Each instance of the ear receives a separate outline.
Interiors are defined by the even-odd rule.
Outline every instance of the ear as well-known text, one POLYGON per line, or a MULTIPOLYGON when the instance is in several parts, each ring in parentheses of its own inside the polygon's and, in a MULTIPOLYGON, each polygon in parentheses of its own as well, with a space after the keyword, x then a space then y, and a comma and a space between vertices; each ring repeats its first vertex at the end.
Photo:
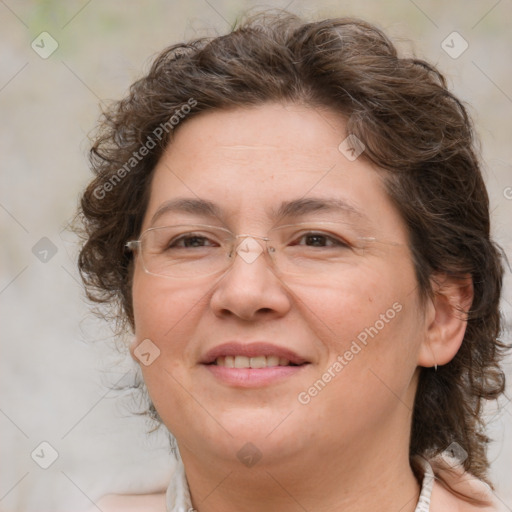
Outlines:
POLYGON ((462 278, 457 278, 437 273, 431 280, 434 296, 429 300, 426 310, 426 336, 421 346, 418 361, 419 366, 427 367, 440 366, 446 364, 453 359, 462 344, 467 324, 467 314, 472 304, 474 292, 472 278, 468 275, 462 278))

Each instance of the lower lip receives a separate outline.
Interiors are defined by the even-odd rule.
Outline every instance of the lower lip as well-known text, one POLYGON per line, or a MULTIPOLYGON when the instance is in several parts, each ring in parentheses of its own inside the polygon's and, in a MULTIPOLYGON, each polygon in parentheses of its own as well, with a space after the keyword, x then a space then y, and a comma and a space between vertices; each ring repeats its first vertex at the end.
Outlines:
POLYGON ((229 385, 234 386, 248 388, 265 386, 293 376, 301 372, 307 365, 298 366, 280 366, 256 369, 248 368, 232 368, 214 365, 204 365, 206 369, 212 373, 215 378, 229 385))

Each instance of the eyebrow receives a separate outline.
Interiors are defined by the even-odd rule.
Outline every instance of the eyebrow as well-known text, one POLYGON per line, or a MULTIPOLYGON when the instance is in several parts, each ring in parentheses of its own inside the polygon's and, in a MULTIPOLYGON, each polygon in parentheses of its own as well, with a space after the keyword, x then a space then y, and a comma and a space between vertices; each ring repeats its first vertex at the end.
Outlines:
MULTIPOLYGON (((360 210, 345 200, 337 198, 322 198, 310 197, 287 201, 283 201, 278 208, 271 210, 271 217, 279 219, 303 216, 312 213, 322 212, 335 213, 342 213, 348 216, 361 220, 368 221, 368 217, 360 210)), ((177 198, 163 203, 156 211, 151 220, 152 226, 155 221, 167 212, 186 213, 202 216, 222 218, 222 211, 220 207, 211 201, 197 198, 177 198)))
POLYGON ((156 211, 151 220, 151 224, 155 224, 153 223, 164 214, 168 212, 187 213, 211 217, 221 217, 221 210, 216 204, 208 200, 191 198, 178 198, 164 202, 156 211))
POLYGON ((337 198, 322 198, 310 197, 284 202, 282 202, 279 208, 274 212, 274 216, 278 218, 296 217, 318 212, 325 212, 342 213, 360 220, 368 220, 368 217, 360 210, 345 200, 337 198))

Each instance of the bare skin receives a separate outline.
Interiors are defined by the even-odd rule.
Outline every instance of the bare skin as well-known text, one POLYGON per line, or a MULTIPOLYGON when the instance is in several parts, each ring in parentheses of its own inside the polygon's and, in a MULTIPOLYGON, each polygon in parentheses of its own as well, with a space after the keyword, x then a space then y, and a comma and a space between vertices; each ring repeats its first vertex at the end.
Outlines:
MULTIPOLYGON (((444 365, 454 357, 462 341, 466 324, 452 308, 471 303, 472 289, 439 276, 435 300, 420 301, 405 225, 385 191, 380 172, 362 157, 350 162, 337 148, 346 135, 343 118, 333 112, 300 105, 266 104, 255 108, 210 112, 184 122, 156 168, 142 230, 177 222, 221 225, 236 233, 264 236, 279 221, 272 213, 282 202, 308 198, 343 200, 361 215, 346 210, 294 215, 285 221, 291 223, 320 220, 342 220, 356 233, 393 243, 376 245, 328 279, 283 280, 275 273, 264 256, 249 264, 238 256, 225 274, 184 281, 162 278, 146 273, 137 255, 134 273, 133 292, 136 330, 133 348, 148 338, 160 349, 160 356, 149 366, 140 365, 151 397, 163 421, 176 438, 185 467, 194 507, 200 512, 269 511, 293 512, 300 510, 359 512, 390 510, 413 512, 421 489, 409 465, 410 422, 420 366, 444 365), (242 388, 219 379, 203 362, 206 352, 231 339, 244 343, 263 340, 294 351, 308 362, 299 372, 269 384, 242 388), (164 203, 175 198, 205 199, 218 205, 219 215, 214 217, 202 213, 166 212, 153 221, 153 216, 164 203), (345 357, 357 335, 383 318, 387 321, 357 354, 345 357), (262 459, 252 467, 245 466, 236 454, 248 441, 258 449, 262 459), (326 385, 306 403, 297 398, 328 372, 331 376, 326 385), (345 362, 342 371, 334 372, 333 364, 341 354, 345 362), (395 303, 395 315, 386 314, 395 303)), ((164 495, 151 495, 146 503, 121 510, 165 511, 164 495)), ((108 497, 101 510, 116 510, 116 500, 130 498, 108 497)), ((434 497, 441 509, 447 498, 435 489, 434 497)))

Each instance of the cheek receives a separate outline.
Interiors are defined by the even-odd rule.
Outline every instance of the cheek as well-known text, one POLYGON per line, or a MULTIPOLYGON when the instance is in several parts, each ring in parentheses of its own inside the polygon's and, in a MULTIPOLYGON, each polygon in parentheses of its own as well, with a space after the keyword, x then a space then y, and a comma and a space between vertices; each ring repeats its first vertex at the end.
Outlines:
MULTIPOLYGON (((324 346, 323 370, 336 375, 333 379, 338 385, 329 386, 333 392, 333 400, 345 399, 351 401, 354 396, 372 401, 379 393, 372 391, 375 386, 379 392, 386 386, 378 378, 401 393, 407 386, 416 367, 418 350, 424 337, 424 324, 418 296, 414 271, 411 264, 405 265, 383 265, 367 266, 364 271, 350 273, 339 285, 320 288, 312 286, 301 291, 301 313, 324 346)), ((330 375, 326 375, 326 380, 330 380, 330 375)))
POLYGON ((184 329, 191 325, 189 317, 194 316, 196 310, 201 307, 201 299, 205 293, 204 287, 193 286, 185 280, 182 285, 162 278, 149 275, 143 272, 135 271, 132 290, 136 338, 140 341, 145 338, 153 339, 158 343, 164 344, 164 348, 168 345, 167 340, 171 338, 175 339, 175 332, 184 329))
POLYGON ((362 436, 373 433, 397 413, 402 414, 413 408, 412 382, 417 368, 417 353, 421 337, 417 328, 417 310, 412 303, 385 300, 382 307, 373 308, 379 297, 373 297, 371 314, 360 314, 357 320, 347 314, 345 328, 343 337, 331 337, 328 360, 316 377, 310 381, 302 391, 301 400, 310 402, 305 406, 308 413, 308 421, 315 419, 335 426, 335 438, 342 432, 348 437, 356 431, 362 436), (385 320, 380 320, 381 311, 385 320))
POLYGON ((396 312, 393 308, 394 303, 402 304, 406 299, 408 290, 412 288, 407 272, 401 272, 401 277, 386 265, 375 262, 375 264, 350 268, 340 277, 323 284, 312 283, 298 287, 290 286, 297 299, 294 304, 301 310, 300 314, 313 326, 320 338, 330 340, 330 345, 337 345, 341 351, 348 340, 354 338, 368 327, 373 326, 377 321, 379 329, 383 321, 395 319, 396 312), (381 321, 381 315, 386 316, 381 321))
POLYGON ((149 364, 140 364, 144 382, 153 403, 166 425, 172 424, 169 418, 177 411, 185 410, 191 406, 186 401, 190 398, 183 390, 191 387, 187 381, 186 360, 187 343, 193 332, 193 326, 197 323, 194 317, 200 307, 201 297, 205 294, 188 283, 178 286, 160 278, 135 271, 132 291, 134 311, 136 346, 147 339, 156 345, 158 356, 149 364))
POLYGON ((195 333, 206 308, 210 289, 212 285, 199 281, 193 284, 189 281, 183 279, 183 284, 147 274, 143 271, 134 273, 132 293, 135 325, 135 343, 138 344, 147 338, 158 347, 159 355, 155 363, 148 366, 141 365, 145 381, 151 393, 151 387, 156 392, 172 387, 172 378, 169 382, 169 372, 183 377, 187 370, 195 364, 191 353, 190 340, 194 338, 195 333), (154 386, 157 381, 162 383, 166 382, 165 386, 158 387, 154 386))

